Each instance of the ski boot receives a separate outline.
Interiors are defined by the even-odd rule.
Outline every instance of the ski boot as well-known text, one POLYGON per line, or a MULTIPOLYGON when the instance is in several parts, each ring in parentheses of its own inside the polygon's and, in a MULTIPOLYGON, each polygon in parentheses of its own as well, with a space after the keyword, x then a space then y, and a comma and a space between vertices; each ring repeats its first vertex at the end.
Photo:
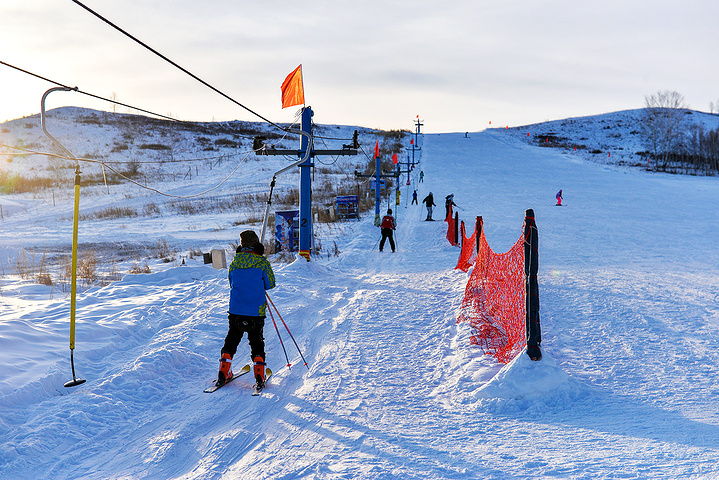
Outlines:
POLYGON ((265 373, 265 363, 263 357, 257 355, 254 359, 254 369, 253 371, 256 381, 257 388, 261 390, 264 386, 266 378, 265 373))
POLYGON ((220 362, 220 368, 218 374, 218 378, 216 384, 219 386, 223 385, 228 379, 232 378, 233 374, 231 370, 231 366, 232 358, 229 353, 223 353, 220 362))

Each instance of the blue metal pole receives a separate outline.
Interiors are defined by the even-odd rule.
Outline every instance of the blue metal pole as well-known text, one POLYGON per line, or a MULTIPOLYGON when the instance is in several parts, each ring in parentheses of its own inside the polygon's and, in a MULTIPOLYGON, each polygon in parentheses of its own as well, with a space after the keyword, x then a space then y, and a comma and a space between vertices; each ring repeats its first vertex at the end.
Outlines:
MULTIPOLYGON (((311 168, 314 156, 310 155, 306 161, 299 165, 300 169, 300 208, 299 231, 299 254, 309 261, 312 243, 312 229, 311 194, 311 168)), ((301 120, 301 129, 305 132, 311 135, 312 131, 311 121, 313 113, 310 106, 303 109, 301 120)), ((302 135, 301 140, 301 155, 305 154, 308 148, 312 148, 307 137, 302 135)))
POLYGON ((375 225, 378 226, 380 225, 380 205, 381 201, 380 197, 381 183, 381 161, 379 155, 375 160, 376 164, 376 168, 375 195, 375 225))

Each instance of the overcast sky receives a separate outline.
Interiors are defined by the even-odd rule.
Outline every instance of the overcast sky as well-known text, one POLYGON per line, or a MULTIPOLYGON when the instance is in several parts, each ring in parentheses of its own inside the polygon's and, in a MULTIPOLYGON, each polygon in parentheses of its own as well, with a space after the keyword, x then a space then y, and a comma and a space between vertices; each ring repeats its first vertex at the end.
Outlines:
MULTIPOLYGON (((517 126, 549 120, 643 107, 644 96, 662 90, 678 90, 693 109, 708 111, 710 102, 719 104, 719 1, 595 1, 573 0, 410 1, 340 0, 327 1, 157 0, 84 0, 83 3, 244 105, 275 122, 291 122, 298 108, 281 109, 280 84, 293 69, 303 64, 306 102, 315 110, 315 122, 392 129, 412 129, 417 114, 423 119, 426 132, 477 131, 492 126, 517 126)), ((0 0, 0 60, 81 90, 153 111, 186 120, 259 120, 97 19, 70 0, 0 0)), ((0 121, 39 112, 41 95, 53 85, 0 65, 0 121)), ((110 110, 110 105, 76 93, 52 93, 46 107, 73 105, 110 110)))

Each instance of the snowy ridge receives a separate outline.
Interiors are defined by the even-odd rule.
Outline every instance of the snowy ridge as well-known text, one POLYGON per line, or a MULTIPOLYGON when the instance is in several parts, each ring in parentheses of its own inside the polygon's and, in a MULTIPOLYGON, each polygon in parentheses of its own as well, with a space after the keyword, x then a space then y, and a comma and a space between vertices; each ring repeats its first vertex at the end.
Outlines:
MULTIPOLYGON (((417 186, 420 200, 431 190, 438 204, 434 218, 441 218, 443 196, 452 193, 465 223, 482 214, 488 243, 496 253, 506 251, 520 235, 525 208, 534 208, 541 242, 539 280, 544 359, 531 363, 523 354, 504 367, 470 347, 468 326, 455 323, 468 274, 453 269, 460 250, 446 242, 444 221, 424 222, 424 208, 403 203, 397 211, 397 253, 377 252, 379 233, 370 216, 343 225, 337 237, 338 257, 273 264, 278 286, 269 292, 310 364, 307 369, 277 320, 292 366, 288 369, 270 317, 266 321, 267 355, 274 377, 261 397, 250 397, 251 382, 239 379, 211 396, 201 392, 216 375, 220 348, 227 329, 227 270, 214 270, 190 258, 187 266, 153 265, 153 274, 125 275, 122 281, 84 291, 78 296, 76 370, 88 383, 68 390, 61 385, 70 378, 68 343, 69 297, 41 286, 20 293, 5 283, 0 303, 0 472, 2 478, 354 479, 579 478, 713 478, 719 475, 719 413, 716 380, 719 370, 719 253, 714 244, 719 232, 719 184, 715 178, 671 176, 588 162, 570 152, 532 146, 506 131, 490 130, 464 138, 464 134, 425 134, 421 156, 425 182, 417 186), (554 207, 554 192, 563 188, 566 206, 554 207)), ((141 228, 147 238, 162 235, 193 236, 210 244, 236 237, 243 225, 216 232, 200 228, 189 232, 180 220, 161 217, 142 219, 142 226, 99 221, 79 234, 86 242, 124 239, 141 228)), ((68 237, 67 220, 50 211, 40 225, 17 213, 2 222, 3 238, 42 236, 49 243, 68 237)), ((249 348, 242 342, 235 363, 249 361, 249 348)))
MULTIPOLYGON (((578 117, 551 121, 519 127, 510 127, 507 132, 520 141, 542 147, 548 146, 569 152, 576 157, 602 164, 638 166, 646 166, 646 159, 640 154, 648 149, 641 141, 641 128, 643 109, 634 109, 584 117, 578 117)), ((697 111, 687 110, 685 116, 688 125, 701 125, 707 130, 716 130, 719 126, 719 115, 697 111)))

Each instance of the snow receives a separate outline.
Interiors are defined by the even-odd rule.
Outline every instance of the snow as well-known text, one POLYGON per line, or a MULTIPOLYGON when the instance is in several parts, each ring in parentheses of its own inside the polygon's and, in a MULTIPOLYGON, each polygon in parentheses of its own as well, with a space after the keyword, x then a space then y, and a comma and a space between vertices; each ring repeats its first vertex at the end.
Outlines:
MULTIPOLYGON (((362 478, 716 478, 719 474, 719 389, 715 381, 719 372, 719 251, 714 244, 719 232, 719 184, 716 178, 653 174, 634 168, 593 162, 571 151, 531 146, 513 130, 488 130, 483 132, 423 135, 421 162, 426 181, 417 187, 421 200, 431 189, 438 201, 451 192, 467 225, 482 214, 488 243, 497 252, 506 251, 520 236, 525 209, 534 208, 540 237, 540 292, 544 360, 534 363, 522 354, 504 367, 470 347, 468 326, 455 322, 468 274, 453 269, 460 251, 445 240, 445 222, 425 222, 422 205, 396 208, 398 253, 377 252, 378 231, 369 214, 360 221, 343 224, 336 237, 340 254, 335 257, 273 263, 278 285, 270 294, 308 361, 307 369, 279 319, 275 319, 293 366, 288 369, 271 318, 266 321, 268 363, 275 373, 262 397, 250 397, 251 382, 240 379, 210 396, 201 392, 216 374, 220 348, 226 331, 227 273, 187 258, 187 265, 152 265, 153 274, 128 275, 106 286, 83 289, 78 296, 75 368, 83 386, 63 388, 71 376, 68 346, 69 294, 24 282, 3 280, 0 304, 0 478, 48 478, 319 479, 362 478), (566 206, 554 207, 554 193, 562 188, 566 206)), ((236 238, 242 226, 212 231, 206 224, 227 221, 222 215, 188 219, 166 216, 127 220, 95 221, 80 229, 81 242, 130 242, 136 235, 149 240, 165 235, 208 246, 236 238), (197 222, 197 229, 186 230, 185 222, 197 222)), ((2 220, 2 254, 9 259, 31 238, 50 247, 69 242, 70 195, 52 213, 26 199, 24 209, 2 220)), ((235 182, 249 192, 269 182, 271 170, 235 182)), ((249 360, 249 348, 242 342, 234 364, 249 360)), ((83 204, 100 205, 99 193, 83 204)), ((595 125, 578 134, 593 137, 595 125)))

